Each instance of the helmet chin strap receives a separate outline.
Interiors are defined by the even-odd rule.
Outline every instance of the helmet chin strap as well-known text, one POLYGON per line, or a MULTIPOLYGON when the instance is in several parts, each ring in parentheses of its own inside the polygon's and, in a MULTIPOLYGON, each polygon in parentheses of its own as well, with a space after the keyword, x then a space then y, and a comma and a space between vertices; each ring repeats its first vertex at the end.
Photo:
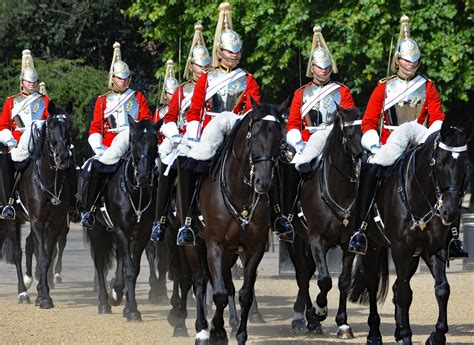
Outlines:
POLYGON ((403 68, 400 64, 397 64, 398 68, 398 70, 397 74, 401 77, 405 79, 409 79, 413 77, 416 73, 417 69, 419 68, 421 64, 421 60, 420 60, 416 67, 411 69, 407 68, 403 68))

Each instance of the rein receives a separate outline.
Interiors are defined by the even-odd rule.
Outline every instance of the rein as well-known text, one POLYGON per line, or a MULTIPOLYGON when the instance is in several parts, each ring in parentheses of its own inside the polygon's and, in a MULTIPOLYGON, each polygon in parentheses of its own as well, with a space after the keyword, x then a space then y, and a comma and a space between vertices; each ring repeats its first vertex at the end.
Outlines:
POLYGON ((349 207, 345 208, 337 203, 331 195, 327 187, 328 185, 328 175, 325 168, 328 163, 331 166, 351 183, 355 183, 355 191, 358 191, 359 183, 360 161, 350 148, 344 131, 344 127, 357 126, 361 125, 362 120, 354 120, 356 121, 345 122, 341 123, 340 128, 342 135, 342 142, 345 152, 350 156, 354 175, 352 176, 343 171, 335 163, 332 159, 329 150, 324 156, 322 160, 321 167, 322 171, 320 175, 319 183, 320 185, 321 197, 336 218, 342 218, 342 223, 346 228, 349 223, 349 218, 356 202, 356 192, 354 192, 354 196, 349 205, 349 207))
POLYGON ((416 174, 416 153, 422 146, 416 147, 410 154, 406 167, 402 164, 400 168, 400 179, 401 185, 398 189, 402 200, 406 207, 410 216, 412 223, 410 229, 413 230, 418 227, 422 230, 424 230, 429 222, 435 217, 440 217, 440 209, 443 204, 443 192, 458 192, 461 196, 463 188, 460 186, 451 186, 443 190, 440 188, 438 179, 436 175, 434 167, 436 164, 436 154, 438 148, 452 153, 453 158, 456 160, 460 153, 467 151, 467 146, 453 147, 446 145, 440 141, 440 134, 438 134, 434 141, 432 154, 430 160, 429 174, 433 185, 436 198, 436 202, 432 204, 426 194, 416 174), (429 211, 420 217, 414 215, 413 209, 409 203, 407 182, 409 178, 409 174, 410 166, 412 166, 414 180, 425 202, 429 209, 429 211))

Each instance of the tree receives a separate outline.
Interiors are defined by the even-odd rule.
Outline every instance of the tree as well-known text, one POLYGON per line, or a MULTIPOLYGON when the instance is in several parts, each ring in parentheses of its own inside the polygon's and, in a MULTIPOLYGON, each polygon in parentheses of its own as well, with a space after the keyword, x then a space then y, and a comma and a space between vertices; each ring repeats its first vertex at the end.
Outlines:
MULTIPOLYGON (((387 63, 391 38, 396 42, 399 28, 399 19, 403 13, 411 17, 411 34, 418 42, 422 52, 422 63, 420 70, 435 81, 446 109, 459 101, 468 101, 474 81, 472 54, 472 6, 469 1, 439 0, 428 3, 424 1, 355 0, 317 1, 288 0, 282 1, 232 0, 234 29, 243 37, 244 45, 242 65, 252 71, 261 85, 264 99, 271 101, 280 101, 288 95, 288 90, 300 87, 300 75, 303 83, 307 82, 304 74, 311 44, 312 28, 315 24, 320 24, 330 49, 339 65, 340 74, 339 79, 351 87, 359 105, 365 105, 378 80, 386 76, 387 63)), ((167 5, 153 0, 135 0, 126 13, 133 18, 138 18, 142 23, 140 31, 146 43, 160 42, 164 58, 177 58, 179 37, 183 38, 183 52, 187 49, 192 37, 194 22, 202 21, 207 47, 211 48, 217 16, 218 3, 204 3, 197 1, 170 1, 167 5)))

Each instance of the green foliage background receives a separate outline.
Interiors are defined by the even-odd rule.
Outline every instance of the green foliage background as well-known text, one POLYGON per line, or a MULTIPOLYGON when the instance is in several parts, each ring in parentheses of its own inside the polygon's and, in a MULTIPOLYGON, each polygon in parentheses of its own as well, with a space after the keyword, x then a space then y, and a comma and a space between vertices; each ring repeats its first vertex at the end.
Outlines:
MULTIPOLYGON (((385 77, 390 40, 398 35, 400 17, 403 13, 410 17, 412 37, 419 43, 422 53, 420 72, 426 74, 436 83, 446 111, 469 111, 474 80, 473 51, 473 3, 469 0, 331 0, 306 1, 300 0, 232 0, 234 28, 244 39, 242 66, 253 73, 260 84, 264 101, 280 102, 309 79, 304 76, 312 38, 312 29, 315 24, 321 25, 328 45, 337 62, 340 73, 335 77, 350 87, 359 106, 365 105, 378 79, 385 77)), ((132 87, 144 91, 151 106, 155 106, 159 93, 157 77, 163 75, 165 62, 169 57, 178 62, 179 40, 182 39, 182 68, 185 62, 193 34, 194 24, 199 21, 203 24, 207 47, 211 49, 220 1, 174 0, 76 0, 1 0, 0 6, 0 99, 18 92, 21 50, 28 48, 32 50, 41 80, 46 82, 50 97, 63 106, 71 98, 74 102, 76 147, 81 161, 87 145, 86 136, 89 105, 93 98, 106 92, 107 75, 115 41, 122 43, 122 57, 132 69, 132 87)))

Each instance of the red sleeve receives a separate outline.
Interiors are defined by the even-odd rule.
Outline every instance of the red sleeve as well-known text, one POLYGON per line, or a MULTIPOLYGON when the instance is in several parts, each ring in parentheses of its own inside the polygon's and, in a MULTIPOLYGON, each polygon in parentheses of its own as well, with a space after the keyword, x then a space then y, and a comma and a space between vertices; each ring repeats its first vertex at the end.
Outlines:
POLYGON ((434 84, 430 81, 428 81, 426 91, 426 98, 425 102, 428 114, 429 114, 429 126, 435 121, 439 120, 443 121, 445 119, 445 115, 442 109, 440 97, 438 92, 434 84))
POLYGON ((186 121, 189 122, 197 120, 197 121, 201 121, 201 112, 205 102, 205 98, 207 82, 207 73, 203 73, 197 82, 194 91, 191 101, 191 106, 189 110, 186 115, 186 121))
POLYGON ((164 119, 164 123, 173 122, 177 123, 178 121, 179 109, 179 103, 182 102, 183 98, 184 98, 183 91, 183 86, 180 86, 175 92, 172 97, 168 108, 168 112, 165 114, 164 119))
POLYGON ((104 126, 103 115, 105 108, 106 104, 105 100, 105 96, 99 96, 96 100, 93 114, 93 118, 91 122, 89 131, 89 135, 95 133, 99 133, 104 136, 104 126))
POLYGON ((379 83, 373 92, 370 98, 365 112, 363 116, 362 123, 362 133, 364 133, 371 129, 378 130, 381 112, 385 95, 385 87, 386 83, 379 83))
POLYGON ((340 91, 341 99, 341 107, 345 109, 351 109, 356 107, 355 103, 352 97, 350 90, 347 86, 343 86, 338 90, 340 91))
POLYGON ((294 94, 290 109, 290 111, 287 124, 287 131, 290 131, 292 129, 297 129, 302 132, 301 105, 302 107, 302 94, 304 90, 304 88, 300 88, 294 92, 294 94))
POLYGON ((45 105, 45 108, 42 115, 41 119, 44 120, 48 117, 49 113, 48 107, 50 99, 49 101, 49 98, 47 96, 43 96, 43 100, 45 105))
POLYGON ((260 102, 260 93, 259 86, 257 82, 253 76, 249 74, 246 81, 246 87, 245 91, 241 100, 234 109, 234 113, 238 114, 243 111, 246 112, 252 109, 251 99, 252 99, 259 104, 260 102))
POLYGON ((13 97, 8 97, 10 98, 7 98, 4 104, 0 118, 0 130, 8 129, 12 129, 11 120, 11 113, 13 106, 13 97))
POLYGON ((137 116, 137 121, 144 120, 142 119, 152 120, 152 115, 147 101, 144 95, 140 91, 136 91, 135 95, 139 106, 139 112, 137 116))

